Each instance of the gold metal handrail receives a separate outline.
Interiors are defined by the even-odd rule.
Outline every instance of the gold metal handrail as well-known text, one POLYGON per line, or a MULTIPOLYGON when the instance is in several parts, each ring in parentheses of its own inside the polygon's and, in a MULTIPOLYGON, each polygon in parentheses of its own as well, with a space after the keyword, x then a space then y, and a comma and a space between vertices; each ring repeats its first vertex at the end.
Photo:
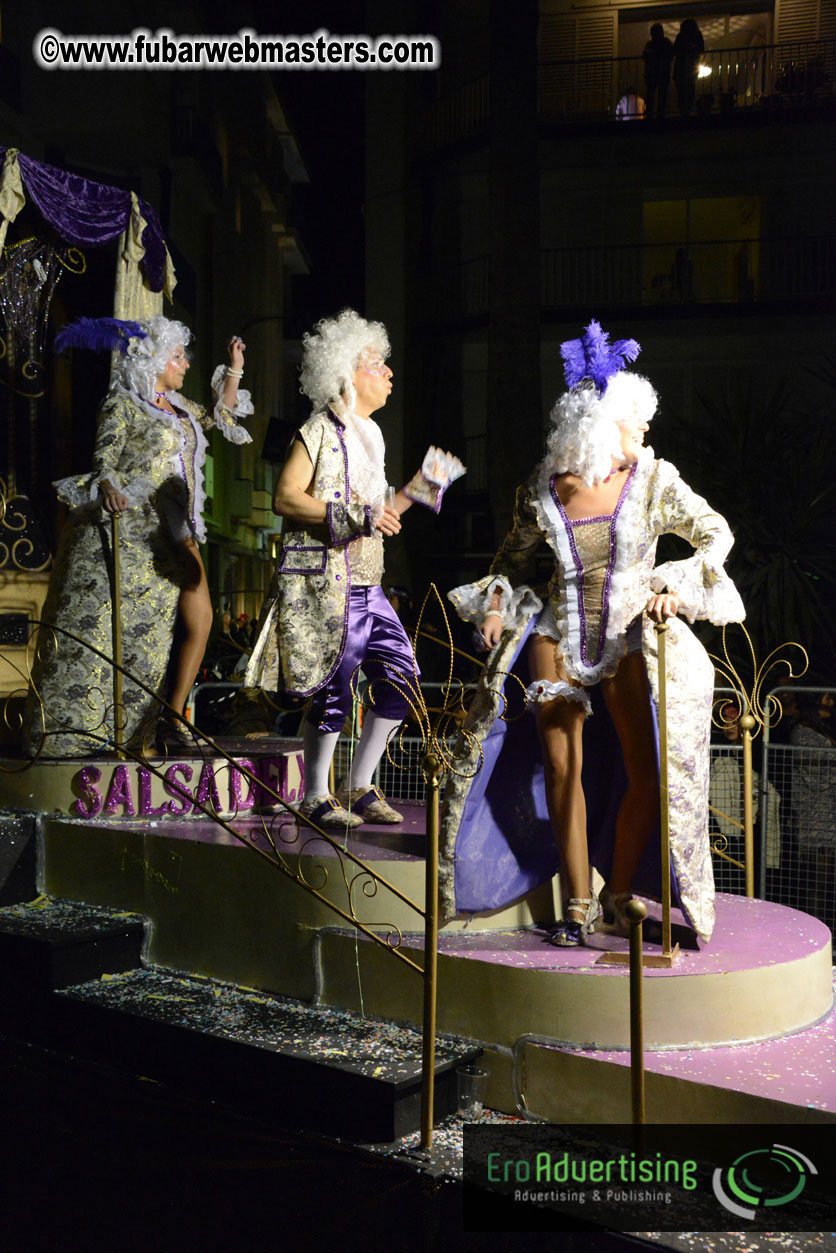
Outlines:
MULTIPOLYGON (((416 682, 413 688, 413 711, 429 746, 422 763, 427 790, 426 894, 424 908, 282 798, 279 793, 192 724, 188 727, 195 740, 236 769, 249 785, 269 797, 273 808, 280 806, 296 826, 292 841, 281 835, 286 823, 273 830, 277 815, 268 822, 260 815, 260 833, 265 836, 270 849, 261 848, 215 811, 211 804, 194 800, 194 807, 230 834, 232 838, 266 860, 345 921, 420 975, 424 986, 423 1009, 421 1150, 430 1149, 433 1138, 437 977, 439 806, 441 779, 449 764, 443 739, 430 724, 428 710, 416 682), (363 895, 369 899, 381 887, 424 919, 424 966, 403 951, 401 929, 392 922, 383 936, 362 921, 355 909, 357 883, 364 884, 363 895), (311 832, 294 851, 299 864, 310 843, 324 841, 336 855, 341 868, 351 866, 351 873, 342 872, 348 899, 346 910, 323 893, 328 881, 328 870, 319 864, 319 886, 309 883, 297 865, 295 869, 285 860, 291 844, 299 843, 302 826, 311 832)), ((158 779, 165 780, 165 770, 124 742, 123 681, 126 677, 178 721, 181 713, 125 668, 123 661, 119 548, 120 538, 119 517, 114 514, 111 519, 112 549, 112 658, 78 635, 52 624, 32 623, 83 645, 113 669, 113 736, 104 725, 101 734, 84 728, 83 734, 104 748, 113 745, 116 758, 141 764, 158 779)), ((444 727, 460 710, 445 698, 436 727, 444 727)), ((449 624, 436 587, 427 594, 437 596, 450 639, 449 624)), ((43 741, 38 753, 23 768, 33 765, 43 750, 43 741)), ((447 690, 455 690, 451 680, 447 690)))

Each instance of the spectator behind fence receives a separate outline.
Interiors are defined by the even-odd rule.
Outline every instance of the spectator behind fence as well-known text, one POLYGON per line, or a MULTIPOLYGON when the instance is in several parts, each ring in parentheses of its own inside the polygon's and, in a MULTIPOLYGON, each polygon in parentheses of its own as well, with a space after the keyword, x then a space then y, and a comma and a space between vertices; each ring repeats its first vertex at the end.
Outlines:
POLYGON ((680 114, 684 117, 689 116, 694 107, 696 96, 696 87, 701 56, 704 50, 704 39, 694 18, 688 18, 682 22, 674 43, 674 56, 673 75, 676 86, 680 114))
MULTIPOLYGON (((712 749, 709 788, 709 802, 712 808, 712 826, 726 839, 743 839, 744 802, 742 753, 727 753, 712 749)), ((775 870, 780 866, 782 857, 781 798, 775 787, 769 782, 765 783, 766 802, 766 870, 775 870)), ((721 708, 722 726, 711 735, 715 743, 742 747, 742 736, 739 722, 740 710, 738 705, 731 703, 721 708)), ((753 822, 758 823, 761 791, 760 780, 760 743, 756 740, 753 744, 752 800, 753 822)), ((756 840, 756 862, 759 870, 761 854, 756 840)))
POLYGON ((826 716, 822 718, 821 698, 814 693, 798 692, 796 696, 798 711, 797 722, 791 733, 791 743, 795 750, 793 754, 793 798, 798 821, 798 836, 800 851, 813 859, 810 865, 812 875, 806 904, 810 912, 833 927, 833 909, 834 871, 836 867, 836 742, 828 725, 832 701, 825 705, 826 716))
POLYGON ((664 29, 661 23, 655 23, 651 26, 650 38, 643 51, 646 93, 646 116, 662 118, 666 115, 672 63, 674 59, 674 46, 664 33, 664 29))
POLYGON ((634 87, 629 87, 618 101, 616 108, 616 120, 637 120, 643 118, 645 114, 645 101, 637 92, 634 87))

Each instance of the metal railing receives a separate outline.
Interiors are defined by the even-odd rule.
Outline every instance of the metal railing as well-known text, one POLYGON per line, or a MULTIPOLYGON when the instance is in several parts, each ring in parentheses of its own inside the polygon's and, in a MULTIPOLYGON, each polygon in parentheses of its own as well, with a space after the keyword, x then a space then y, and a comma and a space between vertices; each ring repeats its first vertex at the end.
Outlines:
MULTIPOLYGON (((697 81, 694 111, 704 116, 751 108, 773 111, 827 101, 836 96, 836 39, 792 40, 764 46, 705 50, 701 57, 701 76, 697 81)), ((539 114, 544 121, 562 122, 614 120, 620 99, 632 91, 645 100, 644 59, 640 56, 559 60, 541 59, 538 70, 539 114)), ((490 116, 490 79, 487 73, 440 97, 421 114, 415 138, 423 150, 434 151, 487 132, 490 116)), ((676 87, 671 77, 665 113, 672 118, 679 115, 676 87)))
MULTIPOLYGON (((541 251, 541 305, 544 310, 725 304, 754 307, 768 303, 798 303, 833 300, 836 295, 836 236, 781 238, 741 238, 616 245, 569 246, 541 251)), ((489 313, 491 292, 490 257, 475 258, 438 279, 438 305, 451 317, 484 317, 489 313)))
POLYGON ((483 75, 438 98, 422 115, 417 137, 423 147, 431 151, 454 143, 463 141, 487 128, 490 114, 490 81, 488 75, 483 75))
MULTIPOLYGON (((412 718, 421 735, 422 749, 417 761, 423 776, 426 817, 425 893, 423 903, 411 898, 338 839, 292 805, 246 761, 236 759, 193 724, 185 722, 199 750, 226 761, 258 798, 259 824, 249 830, 236 828, 237 811, 227 818, 208 795, 204 802, 195 795, 192 808, 220 826, 238 843, 337 914, 344 921, 420 976, 423 985, 421 1147, 425 1151, 433 1144, 437 978, 439 810, 440 789, 450 756, 446 741, 458 719, 461 697, 461 684, 440 685, 441 707, 432 709, 411 676, 401 676, 412 718), (364 905, 378 894, 413 911, 424 927, 423 964, 407 951, 400 926, 392 920, 382 927, 363 918, 364 905), (326 861, 333 856, 340 872, 331 875, 326 861), (303 863, 313 857, 316 873, 312 876, 303 863), (317 851, 324 847, 328 850, 323 858, 317 851), (450 706, 444 693, 449 688, 450 706)), ((112 670, 112 702, 103 708, 100 726, 82 728, 84 740, 102 751, 112 748, 115 759, 138 764, 165 784, 168 761, 149 758, 143 747, 125 735, 126 722, 123 704, 123 681, 125 677, 144 693, 150 703, 182 723, 181 714, 122 665, 122 642, 119 516, 111 517, 112 549, 108 563, 111 599, 112 657, 74 633, 54 624, 33 622, 33 629, 43 631, 54 652, 56 640, 71 639, 104 662, 112 670)), ((40 744, 35 756, 11 767, 16 772, 32 768, 47 748, 51 731, 49 713, 41 697, 34 673, 20 674, 38 711, 33 718, 41 728, 40 744)), ((438 591, 432 586, 420 615, 433 592, 447 620, 438 591)), ((62 732, 74 729, 62 724, 62 732)))
MULTIPOLYGON (((699 116, 745 109, 814 103, 836 97, 836 39, 819 39, 786 42, 758 47, 707 50, 702 53, 693 109, 699 116)), ((564 122, 615 119, 619 100, 628 95, 638 95, 644 105, 645 77, 643 56, 541 61, 539 69, 539 99, 542 118, 564 122)), ((672 117, 680 113, 675 82, 671 78, 665 113, 672 117)))
MULTIPOLYGON (((773 741, 774 718, 767 717, 764 727, 762 765, 758 787, 759 895, 765 899, 790 905, 816 916, 836 933, 836 746, 816 745, 773 741)), ((814 686, 773 689, 771 694, 779 699, 798 692, 823 696, 835 689, 814 686)))
POLYGON ((734 304, 831 299, 836 295, 836 237, 777 239, 753 238, 602 247, 570 247, 542 252, 541 295, 544 309, 575 308, 585 306, 626 306, 734 304))

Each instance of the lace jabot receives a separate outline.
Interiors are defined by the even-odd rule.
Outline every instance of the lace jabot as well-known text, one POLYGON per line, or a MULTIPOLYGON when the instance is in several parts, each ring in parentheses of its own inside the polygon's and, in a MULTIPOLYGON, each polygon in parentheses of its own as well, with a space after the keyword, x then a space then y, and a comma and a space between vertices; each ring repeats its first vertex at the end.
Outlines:
POLYGON ((352 414, 346 414, 341 417, 345 425, 344 435, 348 459, 351 498, 367 504, 373 504, 384 496, 387 483, 384 465, 385 447, 382 433, 377 423, 372 418, 364 419, 352 414))

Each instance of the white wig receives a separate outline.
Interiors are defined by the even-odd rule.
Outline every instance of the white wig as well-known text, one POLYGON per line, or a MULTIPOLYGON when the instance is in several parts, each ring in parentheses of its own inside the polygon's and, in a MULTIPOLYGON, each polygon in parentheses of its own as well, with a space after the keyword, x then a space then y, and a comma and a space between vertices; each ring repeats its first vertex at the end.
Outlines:
POLYGON ((182 323, 159 316, 154 316, 139 322, 147 337, 132 336, 125 355, 119 355, 113 374, 113 385, 135 392, 148 401, 153 401, 156 389, 156 380, 165 370, 167 365, 179 347, 185 348, 191 339, 191 331, 182 323))
POLYGON ((317 323, 313 331, 303 336, 303 355, 300 375, 301 391, 311 399, 314 412, 318 412, 330 405, 339 411, 353 412, 356 402, 353 380, 360 359, 366 349, 371 349, 385 359, 391 351, 386 328, 382 323, 367 321, 352 309, 346 308, 334 318, 324 318, 317 323))
POLYGON ((620 423, 635 419, 649 422, 657 407, 657 395, 648 379, 622 370, 611 378, 602 396, 592 384, 582 385, 560 396, 550 414, 553 428, 547 439, 547 458, 554 466, 556 473, 575 473, 591 487, 611 474, 613 465, 622 455, 620 423))

